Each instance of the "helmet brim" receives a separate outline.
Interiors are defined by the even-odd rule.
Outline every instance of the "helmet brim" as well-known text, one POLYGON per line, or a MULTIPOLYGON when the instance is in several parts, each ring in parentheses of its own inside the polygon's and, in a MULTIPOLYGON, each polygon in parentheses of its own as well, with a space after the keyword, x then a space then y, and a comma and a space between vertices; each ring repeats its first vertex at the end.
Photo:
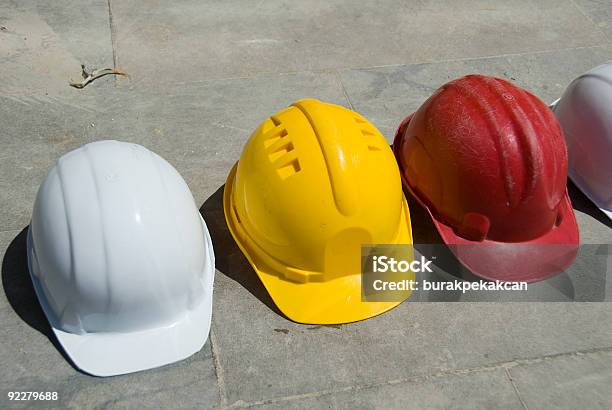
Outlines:
MULTIPOLYGON (((362 301, 361 283, 361 276, 360 272, 323 282, 298 283, 285 279, 262 259, 255 250, 256 246, 243 229, 233 210, 232 199, 232 192, 237 164, 231 170, 225 186, 224 195, 224 211, 229 230, 239 247, 262 282, 277 307, 288 319, 299 323, 324 325, 350 323, 373 317, 383 313, 399 305, 403 301, 385 302, 368 302, 362 301)), ((396 244, 412 244, 412 240, 407 203, 404 198, 402 210, 402 221, 407 221, 399 229, 396 240, 396 244)))
POLYGON ((499 242, 488 240, 478 242, 468 240, 456 234, 451 227, 438 220, 430 213, 433 221, 442 239, 461 263, 478 276, 485 279, 512 282, 535 282, 547 279, 567 269, 573 262, 577 256, 579 243, 579 231, 567 192, 561 202, 561 223, 544 235, 532 240, 523 242, 499 242))
POLYGON ((452 228, 439 221, 432 214, 432 219, 442 239, 461 263, 479 277, 490 280, 497 280, 507 282, 535 282, 547 279, 568 268, 576 258, 578 251, 579 238, 578 227, 567 192, 562 201, 562 217, 561 224, 538 238, 524 242, 498 242, 487 240, 480 242, 470 241, 455 234, 452 228))
POLYGON ((34 288, 42 308, 58 341, 75 366, 84 372, 96 376, 112 376, 135 372, 162 366, 182 360, 200 351, 206 342, 210 330, 212 314, 212 289, 214 278, 214 255, 207 228, 202 218, 208 255, 207 273, 206 277, 210 279, 205 288, 210 290, 198 306, 186 313, 181 320, 169 326, 128 333, 110 332, 102 332, 78 334, 66 332, 59 327, 50 309, 40 283, 34 271, 38 268, 33 260, 31 230, 28 233, 28 264, 34 288))
POLYGON ((253 265, 255 270, 277 307, 286 317, 295 322, 304 324, 323 325, 344 324, 364 320, 381 314, 399 305, 403 301, 387 302, 367 302, 361 300, 361 278, 359 274, 351 275, 325 282, 297 283, 282 279, 275 273, 269 273, 253 265))

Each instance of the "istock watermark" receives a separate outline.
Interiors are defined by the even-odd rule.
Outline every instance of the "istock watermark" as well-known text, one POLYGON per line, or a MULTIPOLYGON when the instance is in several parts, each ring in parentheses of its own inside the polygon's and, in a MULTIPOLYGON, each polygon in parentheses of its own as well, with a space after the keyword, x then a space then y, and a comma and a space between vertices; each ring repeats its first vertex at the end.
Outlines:
POLYGON ((433 271, 431 267, 432 262, 421 255, 420 260, 414 260, 410 261, 406 260, 397 260, 393 257, 389 257, 384 255, 380 256, 372 256, 373 272, 377 273, 394 272, 400 272, 405 273, 409 271, 415 272, 415 273, 424 271, 432 273, 433 271))
POLYGON ((410 297, 413 292, 423 291, 458 292, 465 293, 471 291, 526 291, 528 286, 526 282, 478 281, 466 281, 457 279, 442 281, 435 279, 433 261, 438 258, 434 255, 429 259, 422 255, 415 256, 414 248, 410 245, 376 245, 362 247, 362 301, 385 302, 402 301, 410 297))

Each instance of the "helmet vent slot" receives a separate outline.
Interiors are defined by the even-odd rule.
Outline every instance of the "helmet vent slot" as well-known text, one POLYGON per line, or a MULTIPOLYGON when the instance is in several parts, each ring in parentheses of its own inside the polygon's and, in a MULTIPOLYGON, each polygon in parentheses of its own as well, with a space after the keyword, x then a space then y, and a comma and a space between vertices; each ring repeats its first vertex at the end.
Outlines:
POLYGON ((269 148, 280 140, 288 135, 288 133, 286 129, 278 127, 276 127, 267 133, 266 138, 265 138, 263 143, 265 148, 269 148))
MULTIPOLYGON (((358 125, 361 133, 365 138, 370 139, 379 135, 374 131, 365 127, 369 126, 368 125, 367 121, 358 117, 355 117, 355 121, 358 125)), ((382 148, 371 143, 375 141, 369 140, 366 148, 370 151, 381 151, 382 148)))
POLYGON ((281 122, 279 118, 275 116, 271 116, 270 119, 272 121, 275 126, 279 126, 281 123, 281 122))
POLYGON ((372 137, 377 135, 373 132, 369 130, 365 129, 361 129, 362 136, 363 135, 367 137, 372 137))
POLYGON ((269 160, 273 162, 284 156, 295 149, 292 143, 293 142, 288 142, 276 147, 272 150, 272 152, 268 154, 269 160))
POLYGON ((297 159, 293 159, 288 163, 277 169, 277 172, 281 179, 286 179, 295 174, 299 172, 301 169, 300 165, 297 159))

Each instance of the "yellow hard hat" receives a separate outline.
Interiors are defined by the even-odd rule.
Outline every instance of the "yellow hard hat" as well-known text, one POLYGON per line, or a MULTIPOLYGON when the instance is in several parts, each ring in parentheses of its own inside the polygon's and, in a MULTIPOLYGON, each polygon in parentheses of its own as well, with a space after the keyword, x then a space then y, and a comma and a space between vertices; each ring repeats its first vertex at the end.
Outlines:
POLYGON ((400 175, 392 152, 385 139, 375 127, 359 114, 343 107, 307 99, 298 101, 264 121, 246 143, 239 161, 230 172, 224 189, 224 212, 232 235, 260 278, 279 309, 292 321, 311 324, 337 324, 362 320, 387 311, 402 302, 363 302, 361 298, 361 246, 372 244, 412 244, 409 210, 402 191, 400 175))

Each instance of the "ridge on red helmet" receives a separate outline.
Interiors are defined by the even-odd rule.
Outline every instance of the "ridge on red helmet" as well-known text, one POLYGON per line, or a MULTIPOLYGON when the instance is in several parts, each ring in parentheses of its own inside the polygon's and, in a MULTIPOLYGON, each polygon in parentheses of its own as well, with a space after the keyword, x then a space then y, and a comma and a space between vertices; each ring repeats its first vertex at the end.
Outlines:
POLYGON ((578 244, 578 229, 566 189, 567 169, 567 153, 562 130, 549 108, 534 95, 502 79, 480 75, 469 75, 444 84, 413 114, 403 121, 397 131, 393 145, 404 185, 429 212, 444 242, 448 244, 461 262, 476 274, 487 279, 536 281, 548 277, 568 267, 575 258, 578 244))

